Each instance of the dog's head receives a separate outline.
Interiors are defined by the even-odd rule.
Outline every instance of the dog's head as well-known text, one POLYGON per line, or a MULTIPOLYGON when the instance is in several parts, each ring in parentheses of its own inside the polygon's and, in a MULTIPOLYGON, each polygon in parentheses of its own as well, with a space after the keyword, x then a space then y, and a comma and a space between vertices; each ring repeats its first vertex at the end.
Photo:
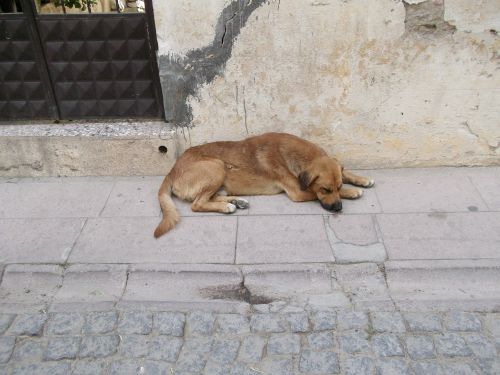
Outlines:
POLYGON ((315 193, 323 208, 330 211, 338 211, 342 210, 342 204, 339 191, 342 186, 342 172, 343 168, 339 162, 333 158, 325 157, 314 159, 305 170, 300 173, 298 177, 300 186, 303 191, 308 190, 315 193))

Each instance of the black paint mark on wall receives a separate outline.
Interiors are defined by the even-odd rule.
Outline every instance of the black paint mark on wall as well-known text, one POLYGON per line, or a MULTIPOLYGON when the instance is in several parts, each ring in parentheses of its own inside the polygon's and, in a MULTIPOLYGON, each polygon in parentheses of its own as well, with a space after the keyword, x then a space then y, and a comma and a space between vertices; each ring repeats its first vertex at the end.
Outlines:
POLYGON ((164 99, 166 120, 181 126, 186 126, 192 121, 192 111, 186 100, 190 95, 194 95, 198 86, 203 84, 212 82, 215 77, 223 72, 226 63, 230 57, 233 45, 235 39, 253 11, 263 4, 267 0, 235 0, 225 7, 218 20, 215 36, 211 45, 203 48, 191 51, 184 58, 177 58, 170 56, 159 56, 159 69, 164 99))

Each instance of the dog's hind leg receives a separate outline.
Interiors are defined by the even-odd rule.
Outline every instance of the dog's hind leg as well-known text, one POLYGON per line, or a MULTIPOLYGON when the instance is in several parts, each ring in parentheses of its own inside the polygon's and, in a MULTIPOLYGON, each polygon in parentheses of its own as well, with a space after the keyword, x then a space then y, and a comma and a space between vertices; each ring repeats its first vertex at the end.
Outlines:
POLYGON ((174 185, 174 193, 181 198, 192 202, 191 207, 192 211, 197 212, 211 212, 232 213, 236 211, 237 206, 225 200, 217 199, 217 193, 223 185, 226 172, 222 161, 215 159, 204 159, 191 164, 188 170, 184 171, 183 176, 177 180, 174 185))
POLYGON ((374 180, 367 177, 364 177, 356 175, 348 171, 344 170, 343 169, 342 174, 343 183, 351 184, 357 186, 359 186, 367 188, 371 187, 375 184, 374 180))

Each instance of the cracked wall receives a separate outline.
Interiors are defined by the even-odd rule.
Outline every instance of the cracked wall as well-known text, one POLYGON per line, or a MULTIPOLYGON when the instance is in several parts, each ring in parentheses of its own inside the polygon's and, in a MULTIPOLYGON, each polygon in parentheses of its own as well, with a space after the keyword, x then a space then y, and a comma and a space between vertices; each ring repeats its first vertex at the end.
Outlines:
POLYGON ((154 5, 159 44, 160 71, 166 103, 167 119, 179 125, 184 147, 215 140, 234 140, 268 131, 287 131, 318 143, 352 167, 365 168, 411 166, 500 164, 500 41, 497 31, 500 27, 500 0, 383 0, 267 1, 245 0, 232 1, 210 0, 201 5, 195 0, 156 0, 154 5))

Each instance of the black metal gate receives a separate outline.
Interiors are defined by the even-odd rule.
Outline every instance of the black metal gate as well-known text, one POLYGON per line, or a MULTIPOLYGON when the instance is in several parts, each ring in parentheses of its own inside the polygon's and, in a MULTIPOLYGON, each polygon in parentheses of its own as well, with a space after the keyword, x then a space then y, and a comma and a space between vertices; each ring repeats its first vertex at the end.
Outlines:
POLYGON ((135 118, 163 118, 162 96, 155 51, 157 47, 153 21, 151 0, 145 2, 146 13, 122 13, 118 7, 114 13, 43 14, 38 12, 33 0, 21 0, 22 13, 0 14, 0 120, 41 118, 56 119, 135 118))

